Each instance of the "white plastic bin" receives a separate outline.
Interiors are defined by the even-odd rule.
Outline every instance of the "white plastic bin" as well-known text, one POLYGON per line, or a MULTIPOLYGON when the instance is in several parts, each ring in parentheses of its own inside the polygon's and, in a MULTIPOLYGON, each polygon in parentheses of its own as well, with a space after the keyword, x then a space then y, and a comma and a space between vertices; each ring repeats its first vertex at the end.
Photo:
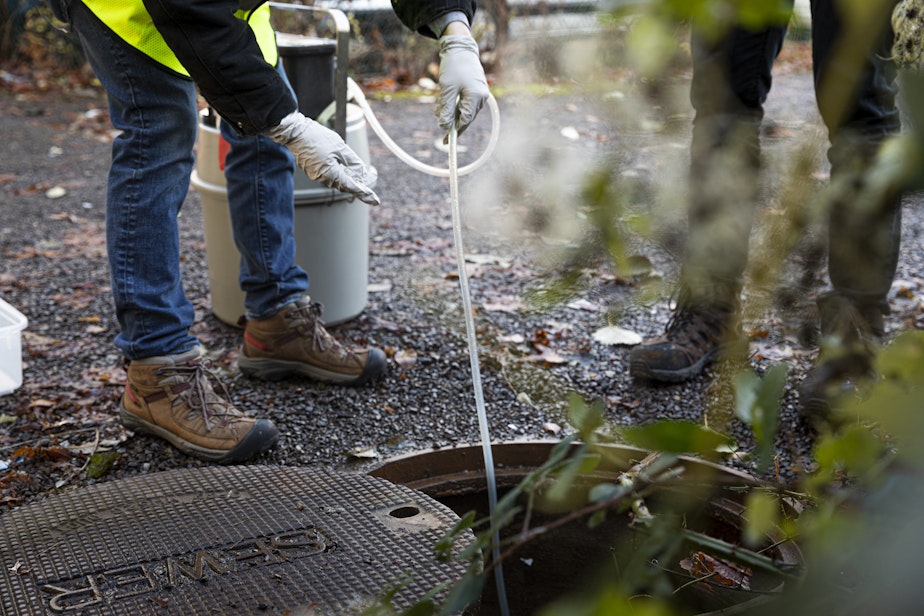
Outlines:
POLYGON ((22 384, 22 364, 21 333, 26 327, 28 322, 25 316, 4 300, 0 299, 0 395, 4 395, 12 392, 22 384))

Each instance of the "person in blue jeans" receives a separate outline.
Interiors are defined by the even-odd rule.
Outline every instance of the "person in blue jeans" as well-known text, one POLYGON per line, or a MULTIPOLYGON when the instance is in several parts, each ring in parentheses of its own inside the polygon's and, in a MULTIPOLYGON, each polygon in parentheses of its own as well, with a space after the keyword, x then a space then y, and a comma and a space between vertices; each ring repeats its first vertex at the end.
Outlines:
MULTIPOLYGON (((243 374, 274 381, 294 374, 340 384, 362 384, 381 375, 387 364, 382 350, 349 348, 334 340, 322 325, 320 307, 309 299, 309 275, 294 262, 294 171, 297 164, 309 177, 371 204, 378 204, 362 161, 337 134, 301 114, 277 54, 265 2, 184 0, 49 0, 54 15, 77 31, 89 63, 107 92, 111 123, 122 132, 114 139, 106 198, 107 244, 114 303, 120 330, 114 342, 126 360, 127 382, 118 410, 126 428, 159 436, 191 456, 222 463, 242 462, 274 446, 279 433, 270 419, 249 417, 229 402, 229 393, 208 367, 198 340, 190 332, 195 312, 182 287, 177 217, 189 188, 198 120, 197 90, 223 118, 223 134, 231 146, 226 161, 227 189, 234 239, 242 256, 240 280, 247 310, 239 366, 243 374)), ((438 117, 441 128, 464 130, 490 95, 476 45, 468 28, 475 8, 472 0, 410 0, 401 4, 399 16, 409 28, 439 39, 441 60, 438 117)))
MULTIPOLYGON (((760 132, 764 104, 771 87, 773 64, 782 48, 787 29, 785 23, 754 30, 736 26, 714 42, 694 33, 692 40, 693 77, 690 96, 695 112, 691 148, 689 229, 677 303, 664 334, 635 347, 630 354, 630 374, 641 380, 677 382, 694 377, 726 350, 739 349, 738 311, 754 207, 757 202, 761 153, 760 132)), ((883 314, 888 314, 887 296, 897 267, 901 221, 901 199, 897 192, 872 202, 847 198, 836 201, 828 214, 828 272, 832 288, 817 299, 822 339, 841 352, 830 354, 807 375, 800 391, 800 405, 808 415, 823 415, 840 386, 869 372, 871 351, 884 334, 883 314)), ((862 174, 884 140, 900 131, 899 111, 896 104, 896 70, 890 61, 892 40, 889 9, 876 14, 879 22, 866 25, 877 34, 868 42, 843 40, 845 20, 841 3, 831 0, 812 0, 812 56, 816 101, 828 132, 832 182, 862 181, 862 174)))

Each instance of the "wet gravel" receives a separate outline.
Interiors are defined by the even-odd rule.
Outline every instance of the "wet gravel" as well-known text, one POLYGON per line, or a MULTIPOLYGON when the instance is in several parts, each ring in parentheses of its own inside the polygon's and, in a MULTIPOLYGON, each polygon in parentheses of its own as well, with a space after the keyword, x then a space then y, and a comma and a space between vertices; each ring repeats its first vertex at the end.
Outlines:
MULTIPOLYGON (((685 384, 658 386, 634 382, 627 373, 628 346, 601 345, 592 335, 610 323, 647 337, 660 333, 669 314, 667 285, 651 296, 649 281, 673 279, 682 228, 684 169, 690 115, 683 105, 622 110, 623 85, 596 84, 593 89, 520 89, 499 96, 504 125, 499 150, 489 165, 461 182, 466 251, 478 332, 483 382, 492 437, 497 440, 558 438, 570 431, 565 414, 571 392, 602 402, 611 425, 633 425, 665 418, 705 422, 738 438, 743 455, 754 446, 752 433, 734 417, 729 389, 716 368, 685 384), (637 275, 618 275, 594 234, 573 231, 585 222, 579 196, 581 173, 606 156, 633 191, 627 220, 648 216, 658 227, 648 240, 630 240, 629 253, 650 260, 650 269, 637 275), (564 301, 537 305, 526 300, 552 296, 565 258, 580 264, 579 276, 564 301)), ((19 96, 0 90, 0 196, 0 234, 2 245, 0 295, 30 319, 23 340, 24 384, 0 400, 0 465, 32 477, 5 487, 4 501, 12 507, 80 485, 174 468, 202 465, 153 438, 123 432, 114 413, 125 376, 111 341, 115 334, 103 236, 105 183, 110 137, 99 92, 19 96), (120 454, 111 468, 89 479, 86 453, 109 448, 120 454), (41 453, 56 445, 77 446, 68 460, 41 453), (66 195, 50 198, 53 187, 64 187, 66 195)), ((397 454, 476 442, 479 438, 453 248, 448 183, 408 169, 369 133, 371 156, 380 176, 377 190, 384 204, 371 212, 369 303, 361 317, 331 329, 340 339, 383 347, 390 357, 386 377, 360 389, 325 385, 303 380, 269 383, 244 379, 234 367, 240 332, 211 315, 200 195, 191 190, 180 220, 186 289, 198 312, 195 329, 241 410, 272 418, 283 435, 278 447, 253 463, 319 466, 359 471, 397 454)), ((803 341, 809 298, 798 295, 788 313, 773 305, 750 316, 752 367, 759 373, 778 360, 791 365, 777 442, 780 479, 789 481, 811 466, 812 433, 795 411, 795 390, 814 353, 803 341)), ((778 75, 768 111, 767 153, 773 163, 790 162, 792 148, 819 132, 808 73, 797 71, 778 75)), ((924 270, 920 197, 910 196, 906 208, 904 247, 888 325, 893 332, 921 323, 924 270)), ((399 96, 372 101, 380 121, 407 151, 440 165, 446 156, 435 148, 431 99, 399 96)), ((487 113, 462 139, 467 161, 487 138, 487 113)), ((728 463, 749 470, 747 455, 728 463)))

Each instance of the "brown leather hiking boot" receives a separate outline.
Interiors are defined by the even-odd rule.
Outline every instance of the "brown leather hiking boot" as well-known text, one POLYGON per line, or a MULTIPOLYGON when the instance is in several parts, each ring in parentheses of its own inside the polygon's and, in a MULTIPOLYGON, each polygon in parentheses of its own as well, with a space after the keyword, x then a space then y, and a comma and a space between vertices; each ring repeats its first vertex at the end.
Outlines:
POLYGON ((885 338, 883 311, 888 306, 875 303, 860 304, 835 293, 826 293, 817 299, 821 337, 819 356, 814 365, 806 374, 799 388, 799 404, 802 415, 814 423, 826 423, 831 419, 832 405, 840 398, 859 395, 863 383, 872 381, 875 377, 873 366, 876 351, 885 338))
POLYGON ((699 306, 688 303, 676 309, 662 334, 633 348, 629 357, 629 371, 632 378, 665 382, 680 382, 694 377, 722 353, 743 343, 738 324, 737 305, 719 305, 712 307, 699 306))
POLYGON ((213 378, 224 392, 224 387, 205 365, 200 347, 188 351, 179 355, 153 357, 131 361, 127 367, 127 382, 119 412, 124 426, 129 429, 154 435, 164 439, 188 455, 212 462, 228 463, 241 462, 267 450, 277 442, 278 431, 270 420, 247 417, 215 392, 208 380, 213 378))
POLYGON ((364 350, 349 349, 343 346, 326 331, 321 320, 321 306, 305 297, 296 302, 286 305, 274 316, 264 320, 247 320, 245 324, 244 340, 238 360, 241 372, 247 376, 273 381, 296 375, 307 376, 316 380, 335 383, 357 385, 378 377, 385 370, 386 358, 382 351, 375 348, 364 350))

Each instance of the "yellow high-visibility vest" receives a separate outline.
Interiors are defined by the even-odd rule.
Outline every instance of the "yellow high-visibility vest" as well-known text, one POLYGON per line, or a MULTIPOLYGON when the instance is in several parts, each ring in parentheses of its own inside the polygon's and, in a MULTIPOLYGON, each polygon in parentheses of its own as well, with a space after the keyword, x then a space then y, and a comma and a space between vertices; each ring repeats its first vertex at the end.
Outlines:
MULTIPOLYGON (((82 0, 87 7, 108 27, 128 44, 167 67, 181 74, 188 76, 188 72, 171 50, 153 23, 141 0, 82 0)), ((270 23, 270 8, 268 4, 263 4, 252 12, 239 11, 235 14, 238 18, 245 19, 253 30, 265 60, 269 64, 275 67, 278 57, 274 31, 270 23)))

